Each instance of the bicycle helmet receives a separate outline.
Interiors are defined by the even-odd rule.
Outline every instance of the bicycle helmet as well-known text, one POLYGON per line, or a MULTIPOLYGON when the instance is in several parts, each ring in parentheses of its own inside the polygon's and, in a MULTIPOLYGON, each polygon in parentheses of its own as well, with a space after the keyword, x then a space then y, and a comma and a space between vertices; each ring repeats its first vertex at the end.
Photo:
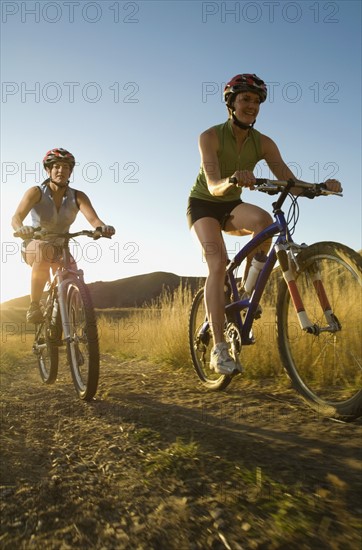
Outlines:
POLYGON ((69 164, 72 171, 75 165, 75 159, 73 155, 68 151, 62 148, 56 148, 48 151, 45 156, 43 160, 43 164, 44 168, 50 167, 53 164, 58 161, 65 162, 69 164))
POLYGON ((263 80, 262 80, 254 74, 240 74, 233 77, 225 86, 223 96, 227 106, 231 108, 235 98, 238 93, 248 91, 253 92, 258 94, 261 102, 265 101, 267 97, 267 89, 266 85, 263 80))

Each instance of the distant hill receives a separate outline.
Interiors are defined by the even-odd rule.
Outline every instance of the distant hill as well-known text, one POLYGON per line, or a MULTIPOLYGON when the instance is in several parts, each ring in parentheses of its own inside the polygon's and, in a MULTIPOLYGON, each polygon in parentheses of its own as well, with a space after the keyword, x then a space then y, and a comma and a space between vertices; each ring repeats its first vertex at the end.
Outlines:
MULTIPOLYGON (((172 273, 162 272, 153 272, 153 273, 135 276, 108 282, 101 281, 88 284, 94 306, 96 309, 116 308, 139 307, 156 299, 166 289, 172 292, 181 285, 190 287, 193 292, 201 285, 205 279, 196 277, 182 277, 172 273)), ((25 296, 7 301, 1 304, 1 309, 14 308, 27 308, 30 300, 29 296, 25 296)))
POLYGON ((97 282, 88 284, 92 297, 94 306, 101 309, 104 308, 139 307, 146 303, 150 303, 162 294, 165 288, 172 292, 181 285, 184 287, 189 286, 193 291, 201 285, 201 279, 196 277, 181 277, 172 273, 162 272, 155 272, 148 274, 140 275, 114 281, 110 282, 97 282))

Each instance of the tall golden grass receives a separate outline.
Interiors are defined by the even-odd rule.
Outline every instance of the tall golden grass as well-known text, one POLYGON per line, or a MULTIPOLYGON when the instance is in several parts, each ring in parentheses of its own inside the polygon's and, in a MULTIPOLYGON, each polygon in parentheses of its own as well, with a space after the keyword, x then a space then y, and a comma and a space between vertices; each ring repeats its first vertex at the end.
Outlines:
MULTIPOLYGON (((100 336, 101 349, 103 353, 110 353, 121 358, 134 357, 142 358, 166 364, 176 368, 191 368, 191 360, 189 348, 188 329, 189 317, 193 296, 189 288, 180 287, 172 294, 165 291, 160 298, 149 306, 133 310, 126 318, 117 319, 113 318, 111 311, 106 315, 100 314, 98 325, 100 336)), ((274 376, 282 373, 279 356, 276 345, 275 318, 275 308, 267 297, 263 309, 262 318, 255 323, 253 331, 256 338, 256 345, 243 347, 241 360, 244 367, 246 375, 264 377, 274 376)))
MULTIPOLYGON (((174 368, 192 368, 189 347, 188 330, 189 316, 193 297, 190 288, 180 286, 173 294, 165 290, 160 298, 149 305, 123 312, 124 316, 119 317, 119 310, 109 310, 105 313, 98 313, 98 328, 101 353, 112 355, 125 360, 132 358, 141 359, 168 365, 174 368)), ((275 323, 276 301, 278 278, 269 281, 264 293, 262 303, 263 313, 261 318, 254 323, 253 330, 255 344, 243 347, 241 353, 241 362, 244 368, 244 378, 259 378, 280 377, 286 381, 278 350, 275 323)), ((31 356, 33 334, 27 325, 16 318, 16 322, 7 321, 2 323, 2 335, 1 356, 3 369, 13 365, 22 357, 31 356)), ((355 330, 346 332, 343 345, 351 346, 350 355, 360 355, 360 339, 359 308, 353 308, 352 312, 355 318, 352 324, 355 330)), ((310 354, 310 369, 315 370, 316 347, 308 349, 302 344, 302 340, 298 338, 296 351, 303 353, 304 359, 310 354)), ((349 305, 356 296, 349 296, 347 287, 344 291, 346 301, 346 313, 342 311, 342 316, 351 317, 349 305)), ((329 346, 329 353, 335 353, 335 347, 329 346)), ((333 363, 333 356, 327 363, 330 367, 333 363)), ((311 373, 304 371, 305 376, 310 379, 311 373)), ((318 377, 324 377, 325 373, 321 372, 318 377)), ((331 368, 332 372, 336 373, 336 368, 331 368)), ((355 362, 350 362, 354 369, 355 362)), ((325 348, 322 353, 326 354, 325 348)))
POLYGON ((159 299, 142 308, 134 309, 127 317, 118 319, 112 318, 112 312, 106 315, 101 314, 98 319, 101 349, 102 353, 110 353, 122 357, 137 357, 162 363, 181 368, 190 365, 188 337, 188 320, 192 299, 192 294, 189 288, 180 287, 173 294, 165 290, 159 299))
MULTIPOLYGON (((174 293, 164 292, 160 298, 148 307, 136 309, 126 318, 116 320, 104 315, 99 317, 99 326, 101 349, 104 353, 111 353, 120 357, 142 358, 179 368, 192 367, 189 346, 188 330, 189 316, 193 297, 190 289, 179 287, 174 293)), ((338 345, 333 344, 333 335, 321 338, 311 337, 302 332, 293 310, 291 320, 290 343, 296 358, 300 357, 301 374, 306 377, 306 381, 319 381, 322 385, 337 384, 336 373, 343 371, 337 377, 345 384, 348 380, 353 384, 360 384, 361 375, 356 370, 356 358, 361 356, 360 323, 360 307, 350 308, 350 304, 356 302, 356 289, 353 284, 352 295, 346 287, 344 291, 345 304, 338 303, 338 312, 343 320, 342 324, 347 330, 337 335, 338 345)), ((253 323, 254 344, 242 347, 241 360, 246 378, 259 378, 279 377, 287 382, 278 349, 275 319, 277 290, 280 278, 276 277, 269 281, 262 300, 263 313, 260 319, 253 323)), ((307 311, 319 310, 319 320, 322 324, 326 322, 314 295, 308 291, 307 295, 311 297, 311 303, 305 295, 307 311)), ((334 293, 329 287, 328 292, 334 293)))
MULTIPOLYGON (((124 360, 132 358, 142 359, 168 365, 174 368, 192 368, 189 348, 188 329, 189 317, 193 296, 190 288, 181 286, 172 293, 165 290, 159 299, 144 307, 126 310, 122 312, 109 310, 105 313, 99 312, 97 316, 101 354, 110 354, 124 360)), ((257 344, 243 348, 241 358, 247 375, 264 377, 279 374, 281 370, 279 356, 276 348, 274 323, 275 305, 264 303, 262 318, 253 325, 257 344)), ((10 367, 26 356, 32 357, 31 351, 34 334, 30 326, 25 324, 25 311, 16 313, 13 322, 9 319, 2 323, 2 335, 1 356, 3 368, 10 367)))
MULTIPOLYGON (((119 317, 119 310, 109 310, 105 313, 98 313, 98 329, 101 353, 110 354, 122 359, 138 358, 168 365, 174 368, 192 368, 189 348, 188 329, 189 317, 193 296, 189 288, 181 286, 172 293, 165 290, 159 299, 144 307, 131 309, 123 312, 124 316, 119 317)), ((257 344, 244 347, 241 354, 241 360, 245 370, 245 376, 256 377, 266 377, 278 375, 282 372, 279 355, 276 346, 274 293, 270 292, 265 295, 262 318, 254 323, 253 330, 257 344)), ((26 356, 31 356, 31 350, 34 334, 29 326, 21 321, 21 314, 17 311, 16 322, 7 321, 2 323, 2 335, 1 356, 3 368, 10 367, 26 356)), ((25 310, 22 314, 25 320, 25 310)))

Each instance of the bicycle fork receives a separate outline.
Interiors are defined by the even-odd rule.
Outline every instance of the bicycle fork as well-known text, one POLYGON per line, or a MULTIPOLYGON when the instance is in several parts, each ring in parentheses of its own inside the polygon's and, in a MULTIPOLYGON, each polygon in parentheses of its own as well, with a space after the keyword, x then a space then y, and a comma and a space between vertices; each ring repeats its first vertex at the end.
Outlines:
POLYGON ((296 283, 294 274, 296 262, 291 249, 288 245, 278 244, 275 247, 277 257, 283 273, 283 277, 288 287, 298 319, 301 328, 308 333, 317 335, 323 332, 336 332, 341 330, 341 326, 337 318, 333 312, 326 293, 321 277, 320 271, 316 262, 307 269, 320 304, 328 325, 323 327, 311 322, 306 311, 296 283))
POLYGON ((66 293, 69 283, 69 279, 62 279, 58 285, 58 299, 63 329, 63 334, 65 342, 69 344, 70 338, 70 324, 66 305, 67 301, 67 293, 66 293))

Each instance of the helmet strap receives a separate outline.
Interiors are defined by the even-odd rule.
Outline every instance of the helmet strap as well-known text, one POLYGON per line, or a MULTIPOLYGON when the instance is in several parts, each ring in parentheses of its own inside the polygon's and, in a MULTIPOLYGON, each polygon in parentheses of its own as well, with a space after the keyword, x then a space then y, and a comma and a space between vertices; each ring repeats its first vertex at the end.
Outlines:
POLYGON ((250 125, 245 124, 239 121, 235 115, 235 112, 232 112, 232 118, 235 125, 242 129, 247 130, 253 128, 254 124, 255 124, 256 120, 250 125))

